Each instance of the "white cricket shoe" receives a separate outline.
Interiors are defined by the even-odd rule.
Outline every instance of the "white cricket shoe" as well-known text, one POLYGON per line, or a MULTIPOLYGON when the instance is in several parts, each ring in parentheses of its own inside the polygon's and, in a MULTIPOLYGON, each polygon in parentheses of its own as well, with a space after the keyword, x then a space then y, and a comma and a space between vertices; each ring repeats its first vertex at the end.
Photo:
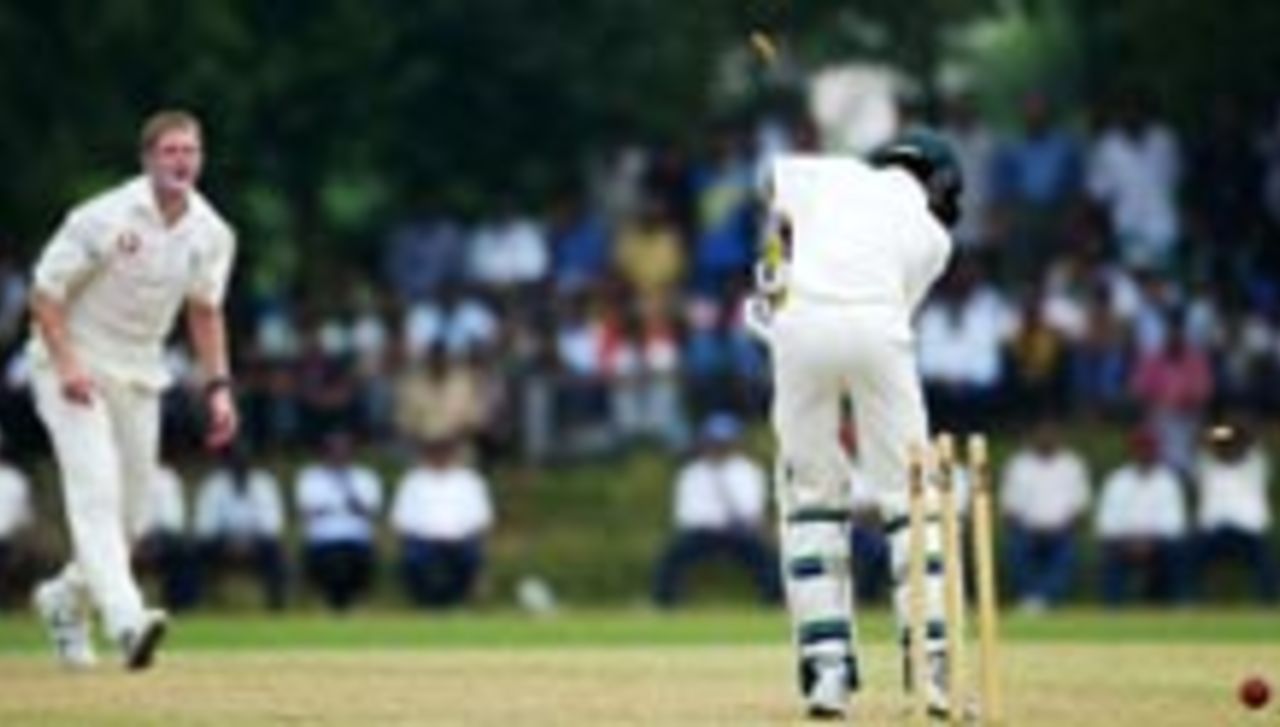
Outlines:
POLYGON ((824 660, 815 662, 813 681, 805 697, 808 716, 813 719, 834 720, 842 720, 846 718, 849 708, 849 676, 844 660, 824 660))
POLYGON ((59 663, 65 668, 72 670, 82 670, 92 668, 97 662, 92 636, 89 614, 82 601, 68 586, 55 580, 50 580, 42 583, 34 590, 32 603, 44 624, 59 663))
POLYGON ((156 651, 168 630, 168 614, 162 610, 147 609, 138 624, 125 630, 118 638, 120 648, 125 668, 130 671, 140 671, 149 668, 153 663, 156 651))

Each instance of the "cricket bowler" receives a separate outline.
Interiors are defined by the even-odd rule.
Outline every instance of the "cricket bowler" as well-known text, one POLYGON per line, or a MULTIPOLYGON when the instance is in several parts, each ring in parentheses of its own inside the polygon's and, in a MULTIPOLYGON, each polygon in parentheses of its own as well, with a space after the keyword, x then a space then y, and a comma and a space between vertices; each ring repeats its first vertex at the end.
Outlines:
MULTIPOLYGON (((851 400, 860 442, 860 464, 875 494, 890 544, 894 605, 906 655, 908 628, 907 480, 909 448, 927 442, 927 416, 914 353, 912 317, 947 263, 953 246, 947 229, 957 221, 961 181, 954 153, 939 136, 924 130, 907 131, 863 160, 851 156, 802 154, 782 156, 772 165, 768 185, 770 231, 757 275, 761 296, 752 312, 771 349, 774 383, 772 422, 778 442, 777 480, 784 577, 799 659, 800 687, 811 718, 844 718, 859 680, 848 563, 850 506, 848 491, 849 465, 839 439, 842 400, 851 400)), ((946 713, 945 654, 941 574, 931 567, 926 587, 929 700, 933 711, 946 713)), ((926 539, 935 563, 941 540, 934 523, 926 539)))
POLYGON ((50 435, 59 470, 73 553, 62 572, 38 586, 32 599, 49 632, 58 660, 68 668, 86 668, 96 663, 90 617, 95 611, 129 671, 148 668, 168 626, 165 612, 147 607, 130 567, 130 545, 147 516, 143 510, 158 466, 161 391, 171 382, 162 357, 165 339, 183 307, 194 352, 204 375, 210 446, 223 446, 235 436, 238 422, 229 375, 222 304, 234 255, 235 240, 231 228, 196 189, 203 159, 201 126, 195 117, 183 111, 165 111, 152 116, 141 129, 142 174, 72 209, 37 260, 30 303, 34 327, 29 345, 37 410, 50 435))

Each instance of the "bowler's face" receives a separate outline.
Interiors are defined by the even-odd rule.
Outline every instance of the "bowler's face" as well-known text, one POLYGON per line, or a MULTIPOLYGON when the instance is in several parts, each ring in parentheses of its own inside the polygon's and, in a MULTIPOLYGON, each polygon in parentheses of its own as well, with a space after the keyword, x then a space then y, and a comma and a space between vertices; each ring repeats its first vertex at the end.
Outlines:
POLYGON ((170 192, 186 192, 192 189, 198 181, 203 162, 203 154, 199 132, 195 128, 185 127, 178 127, 161 134, 144 154, 144 165, 147 173, 158 189, 170 192))

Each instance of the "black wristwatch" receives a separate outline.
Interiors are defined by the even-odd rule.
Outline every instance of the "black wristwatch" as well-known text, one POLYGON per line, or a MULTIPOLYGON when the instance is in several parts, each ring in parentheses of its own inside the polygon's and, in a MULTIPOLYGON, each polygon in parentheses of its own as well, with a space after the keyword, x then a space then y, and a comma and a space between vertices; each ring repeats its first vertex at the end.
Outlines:
POLYGON ((212 378, 205 383, 204 388, 204 396, 206 399, 221 390, 225 389, 230 390, 233 386, 233 382, 229 376, 218 376, 212 378))

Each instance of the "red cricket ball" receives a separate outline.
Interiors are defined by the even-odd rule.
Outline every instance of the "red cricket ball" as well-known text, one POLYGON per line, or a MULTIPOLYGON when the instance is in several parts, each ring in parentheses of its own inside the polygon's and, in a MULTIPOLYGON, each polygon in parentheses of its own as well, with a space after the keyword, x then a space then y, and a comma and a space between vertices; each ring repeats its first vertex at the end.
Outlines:
POLYGON ((1240 685, 1238 695, 1242 704, 1251 709, 1259 709, 1263 707, 1271 700, 1271 687, 1267 680, 1257 675, 1246 678, 1240 685))

